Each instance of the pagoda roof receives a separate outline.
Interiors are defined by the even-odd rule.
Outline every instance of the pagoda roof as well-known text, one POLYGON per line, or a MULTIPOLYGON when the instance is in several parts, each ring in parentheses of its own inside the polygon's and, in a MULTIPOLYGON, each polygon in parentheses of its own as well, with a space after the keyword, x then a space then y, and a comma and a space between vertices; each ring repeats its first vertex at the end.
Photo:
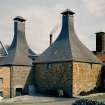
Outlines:
POLYGON ((0 65, 21 65, 26 66, 24 65, 31 66, 32 64, 32 57, 36 57, 37 56, 29 47, 26 40, 25 34, 24 23, 20 23, 24 21, 20 21, 24 18, 22 18, 18 16, 19 17, 14 18, 17 19, 17 23, 14 23, 14 25, 16 25, 14 29, 15 29, 14 37, 12 43, 8 49, 8 55, 4 56, 5 57, 0 57, 0 65), (21 28, 23 29, 20 29, 21 28))
POLYGON ((76 34, 74 29, 73 16, 74 12, 68 11, 69 10, 62 12, 63 17, 62 18, 62 28, 60 33, 58 37, 54 43, 53 42, 51 46, 50 46, 37 58, 35 62, 38 63, 43 63, 56 62, 73 61, 81 62, 94 63, 101 63, 101 61, 86 47, 78 38, 76 34))

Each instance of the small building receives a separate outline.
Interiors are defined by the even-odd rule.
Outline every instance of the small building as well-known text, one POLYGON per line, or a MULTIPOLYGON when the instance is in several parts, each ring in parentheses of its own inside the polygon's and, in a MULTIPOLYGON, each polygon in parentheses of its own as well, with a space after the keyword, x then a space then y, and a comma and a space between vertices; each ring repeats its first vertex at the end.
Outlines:
POLYGON ((0 57, 0 95, 4 97, 5 98, 13 97, 18 95, 27 94, 31 94, 32 92, 32 88, 34 92, 34 88, 33 84, 32 67, 32 63, 36 56, 36 55, 29 47, 26 40, 25 33, 25 19, 23 17, 19 16, 18 15, 15 19, 14 17, 14 37, 12 43, 8 49, 8 54, 5 56, 0 57))
POLYGON ((101 89, 105 90, 105 32, 97 32, 96 35, 96 51, 94 51, 94 53, 97 57, 98 58, 103 62, 102 70, 101 75, 101 89))
POLYGON ((46 93, 44 94, 60 95, 69 96, 69 97, 73 96, 78 95, 83 92, 87 92, 92 90, 100 85, 100 81, 101 67, 101 61, 79 40, 75 32, 73 18, 75 13, 67 9, 66 11, 62 12, 62 28, 60 33, 58 37, 55 42, 51 44, 51 46, 46 49, 35 61, 35 87, 37 90, 37 92, 46 93))

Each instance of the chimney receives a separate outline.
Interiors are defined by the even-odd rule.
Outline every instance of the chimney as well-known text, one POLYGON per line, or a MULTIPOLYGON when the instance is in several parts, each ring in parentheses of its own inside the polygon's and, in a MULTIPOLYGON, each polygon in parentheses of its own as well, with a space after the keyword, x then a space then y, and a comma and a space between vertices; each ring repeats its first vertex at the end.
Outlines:
POLYGON ((69 37, 69 33, 71 32, 71 33, 75 34, 74 25, 74 20, 73 22, 74 17, 73 19, 75 13, 68 9, 65 10, 65 11, 61 13, 62 15, 62 23, 61 34, 58 38, 57 40, 62 40, 70 38, 69 37))
POLYGON ((105 52, 105 32, 99 32, 97 33, 96 34, 96 52, 101 52, 101 53, 105 52))
POLYGON ((14 34, 16 34, 17 36, 18 32, 20 32, 24 34, 25 34, 25 21, 26 21, 23 17, 19 16, 15 17, 17 18, 14 18, 14 34))
POLYGON ((13 41, 10 47, 10 50, 12 48, 16 48, 18 46, 19 47, 20 46, 25 48, 26 45, 27 47, 27 43, 25 35, 25 21, 26 21, 23 17, 19 16, 15 17, 17 18, 14 18, 14 36, 13 41))
POLYGON ((50 47, 52 43, 52 34, 50 34, 50 47))

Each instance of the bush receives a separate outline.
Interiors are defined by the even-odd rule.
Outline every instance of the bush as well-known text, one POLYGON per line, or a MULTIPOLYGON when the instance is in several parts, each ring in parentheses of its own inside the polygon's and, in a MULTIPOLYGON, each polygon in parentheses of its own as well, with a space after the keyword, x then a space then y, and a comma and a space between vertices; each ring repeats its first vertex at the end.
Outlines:
POLYGON ((105 103, 100 102, 91 100, 85 99, 81 99, 76 101, 71 105, 105 105, 105 103))
POLYGON ((100 89, 95 87, 94 89, 86 92, 83 91, 78 95, 83 96, 88 95, 96 93, 97 93, 101 92, 98 90, 100 89))

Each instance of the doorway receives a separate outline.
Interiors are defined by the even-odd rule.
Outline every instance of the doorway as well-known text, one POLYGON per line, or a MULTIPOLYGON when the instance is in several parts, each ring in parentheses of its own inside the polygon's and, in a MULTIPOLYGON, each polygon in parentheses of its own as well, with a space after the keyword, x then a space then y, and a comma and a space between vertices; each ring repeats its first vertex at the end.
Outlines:
POLYGON ((28 88, 28 94, 30 95, 34 95, 35 94, 35 90, 34 85, 29 85, 28 88))
POLYGON ((16 88, 16 96, 21 96, 22 94, 22 88, 16 88))

